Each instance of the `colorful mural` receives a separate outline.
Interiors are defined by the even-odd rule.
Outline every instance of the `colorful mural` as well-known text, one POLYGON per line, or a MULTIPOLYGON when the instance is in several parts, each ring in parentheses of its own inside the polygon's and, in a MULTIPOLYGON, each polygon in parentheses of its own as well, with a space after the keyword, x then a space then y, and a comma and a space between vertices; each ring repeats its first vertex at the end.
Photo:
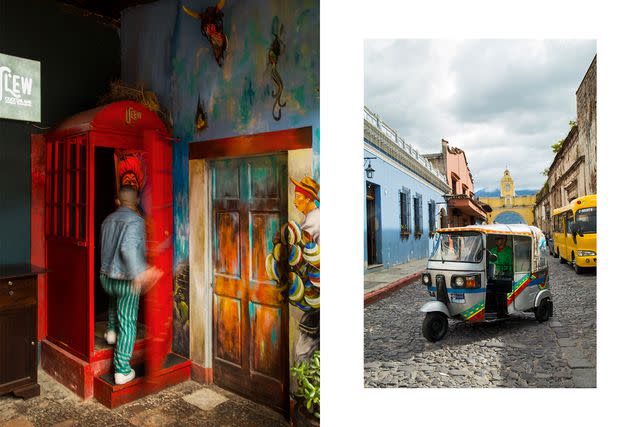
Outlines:
POLYGON ((272 115, 275 120, 280 120, 282 107, 286 106, 286 102, 282 102, 281 98, 284 88, 284 84, 277 68, 278 61, 283 47, 281 38, 284 28, 276 15, 272 21, 271 35, 273 36, 273 40, 269 48, 268 57, 269 63, 271 67, 271 75, 273 83, 276 87, 272 92, 272 97, 275 98, 272 110, 272 115))
MULTIPOLYGON (((144 215, 147 198, 149 194, 147 182, 147 170, 146 153, 138 150, 128 150, 116 149, 114 152, 114 161, 116 173, 116 194, 122 185, 126 185, 134 187, 138 190, 141 204, 138 208, 139 212, 144 215)), ((152 219, 146 218, 147 222, 152 219)))
POLYGON ((198 103, 196 111, 195 120, 195 125, 196 131, 200 132, 208 127, 208 121, 207 117, 202 100, 198 97, 198 103))
POLYGON ((227 38, 224 33, 223 24, 223 19, 224 15, 222 9, 226 0, 222 0, 214 7, 208 7, 201 13, 196 13, 184 6, 183 9, 189 15, 201 21, 201 30, 202 34, 210 43, 214 53, 214 57, 219 66, 222 67, 227 46, 227 38))
POLYGON ((133 187, 142 192, 146 189, 146 179, 147 175, 146 170, 145 153, 141 151, 125 150, 115 150, 114 155, 118 180, 117 181, 117 190, 122 185, 128 185, 133 187))
POLYGON ((179 279, 179 274, 188 274, 188 143, 193 142, 307 126, 313 126, 313 155, 312 178, 319 180, 319 2, 315 0, 249 0, 241 2, 220 2, 213 8, 211 0, 161 0, 124 10, 121 18, 122 82, 132 87, 144 87, 155 92, 160 105, 166 106, 173 122, 173 136, 177 139, 173 152, 174 214, 174 294, 176 298, 173 317, 182 319, 180 325, 174 325, 174 352, 184 355, 189 353, 188 319, 183 318, 179 307, 189 306, 188 278, 179 279), (274 39, 274 27, 281 48, 276 63, 280 80, 287 82, 286 97, 272 77, 272 67, 269 57, 274 39), (207 8, 218 9, 220 21, 224 16, 224 31, 221 21, 213 26, 194 25, 194 14, 198 15, 203 25, 207 8), (204 107, 208 126, 197 133, 194 118, 199 104, 204 107), (274 94, 278 94, 280 108, 286 101, 287 114, 274 120, 274 94), (182 6, 195 13, 189 15, 182 6))
POLYGON ((293 328, 292 338, 295 343, 292 354, 291 369, 294 379, 291 385, 292 395, 296 397, 300 406, 307 409, 308 415, 319 418, 319 390, 320 386, 319 373, 320 341, 320 219, 319 196, 320 186, 312 177, 305 176, 298 181, 291 176, 290 181, 294 185, 293 204, 303 219, 300 224, 292 220, 282 226, 279 234, 274 237, 274 246, 272 254, 268 257, 266 263, 267 272, 278 284, 291 305, 302 312, 301 317, 295 313, 292 317, 293 328), (317 371, 311 368, 317 365, 317 371))

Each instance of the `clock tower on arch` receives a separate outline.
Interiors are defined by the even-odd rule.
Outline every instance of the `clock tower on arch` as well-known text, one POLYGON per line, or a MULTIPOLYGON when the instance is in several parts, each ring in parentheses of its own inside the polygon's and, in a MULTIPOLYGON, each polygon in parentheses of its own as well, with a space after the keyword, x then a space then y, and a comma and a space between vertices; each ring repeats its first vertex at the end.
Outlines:
POLYGON ((501 198, 511 197, 515 197, 515 191, 513 178, 512 178, 508 169, 505 169, 504 175, 501 180, 501 198))

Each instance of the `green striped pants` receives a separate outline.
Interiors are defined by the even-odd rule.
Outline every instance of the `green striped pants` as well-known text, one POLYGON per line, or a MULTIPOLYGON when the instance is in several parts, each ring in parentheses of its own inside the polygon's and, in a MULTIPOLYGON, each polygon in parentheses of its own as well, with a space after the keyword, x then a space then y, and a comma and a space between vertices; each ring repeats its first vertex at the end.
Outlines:
POLYGON ((129 363, 131 358, 136 337, 137 321, 139 300, 140 294, 133 291, 132 285, 130 280, 120 280, 111 278, 101 273, 100 278, 104 290, 109 296, 109 302, 107 326, 107 330, 112 330, 117 332, 117 338, 113 364, 115 369, 115 373, 128 374, 132 371, 129 363), (118 327, 116 330, 116 322, 118 327))

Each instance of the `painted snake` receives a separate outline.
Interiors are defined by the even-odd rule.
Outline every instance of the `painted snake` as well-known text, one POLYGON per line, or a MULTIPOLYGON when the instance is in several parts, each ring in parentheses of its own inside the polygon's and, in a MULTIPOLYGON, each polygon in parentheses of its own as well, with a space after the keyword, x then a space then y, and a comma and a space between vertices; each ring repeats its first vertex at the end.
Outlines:
POLYGON ((271 66, 271 76, 276 89, 271 92, 272 98, 275 98, 272 110, 272 116, 276 121, 280 120, 282 115, 281 108, 286 106, 286 102, 282 102, 281 98, 284 88, 284 84, 277 68, 278 59, 281 53, 281 42, 278 33, 282 34, 283 28, 282 24, 279 27, 279 31, 274 31, 273 27, 277 28, 277 17, 274 17, 274 22, 272 25, 272 33, 274 39, 270 47, 268 55, 271 66))

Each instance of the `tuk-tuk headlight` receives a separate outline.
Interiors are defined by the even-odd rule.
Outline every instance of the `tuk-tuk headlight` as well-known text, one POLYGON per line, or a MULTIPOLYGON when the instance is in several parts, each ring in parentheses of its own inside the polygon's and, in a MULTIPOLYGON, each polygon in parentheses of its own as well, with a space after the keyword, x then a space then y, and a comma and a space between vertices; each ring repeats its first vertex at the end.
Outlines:
POLYGON ((464 276, 456 276, 452 277, 451 283, 451 287, 461 289, 465 288, 468 289, 476 289, 481 287, 481 275, 466 275, 464 276))
POLYGON ((429 273, 423 273, 422 276, 422 283, 427 286, 431 285, 431 277, 429 273))

